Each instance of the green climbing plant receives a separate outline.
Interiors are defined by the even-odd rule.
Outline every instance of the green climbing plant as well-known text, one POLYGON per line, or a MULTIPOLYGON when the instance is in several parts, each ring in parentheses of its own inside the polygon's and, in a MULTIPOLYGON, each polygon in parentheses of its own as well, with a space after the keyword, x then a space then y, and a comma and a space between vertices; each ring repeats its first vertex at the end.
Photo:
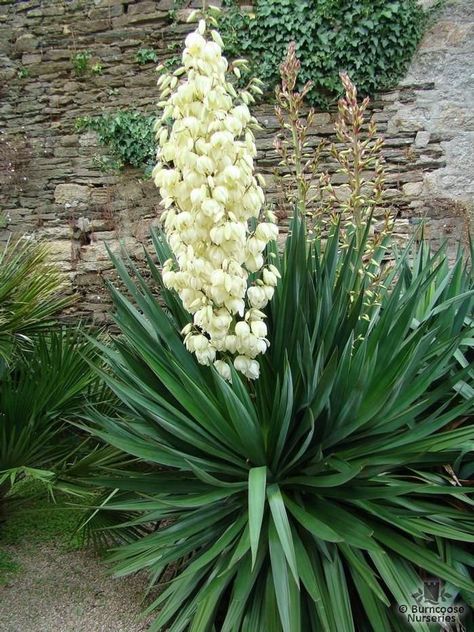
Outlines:
POLYGON ((144 169, 145 175, 149 173, 155 162, 155 141, 153 127, 155 120, 155 116, 129 110, 122 110, 111 113, 106 113, 93 117, 82 117, 76 120, 76 131, 94 130, 97 134, 100 143, 107 147, 110 154, 109 160, 100 161, 104 164, 113 165, 113 171, 128 166, 144 169))
POLYGON ((74 72, 76 76, 81 77, 88 73, 90 64, 91 56, 90 52, 86 51, 81 51, 76 53, 72 56, 71 61, 74 72))
POLYGON ((255 0, 252 12, 243 10, 235 0, 224 0, 224 9, 218 17, 220 31, 228 58, 245 56, 250 62, 250 72, 263 80, 269 92, 278 81, 278 69, 290 41, 295 41, 297 54, 301 61, 300 86, 311 80, 314 84, 306 97, 313 105, 326 106, 340 94, 339 72, 346 71, 364 95, 392 87, 403 76, 424 31, 428 16, 415 0, 286 0, 255 0))
POLYGON ((158 58, 156 53, 153 49, 145 48, 140 48, 137 52, 135 56, 135 61, 140 65, 144 65, 151 62, 156 62, 158 58))

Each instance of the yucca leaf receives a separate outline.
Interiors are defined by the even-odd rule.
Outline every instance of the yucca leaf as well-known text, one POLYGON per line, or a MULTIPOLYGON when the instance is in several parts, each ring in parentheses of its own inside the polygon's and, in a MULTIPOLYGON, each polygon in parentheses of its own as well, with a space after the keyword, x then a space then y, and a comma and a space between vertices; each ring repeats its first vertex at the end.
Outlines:
POLYGON ((299 577, 297 569, 295 554, 290 525, 286 511, 284 499, 279 488, 275 483, 267 487, 267 496, 271 513, 273 519, 272 523, 278 535, 281 545, 297 586, 299 586, 299 577))
POLYGON ((468 591, 474 591, 474 583, 462 575, 446 564, 437 556, 425 547, 418 546, 411 541, 399 535, 392 530, 385 527, 378 526, 376 536, 379 541, 398 554, 437 576, 447 580, 455 585, 468 591))
POLYGON ((285 497, 284 502, 290 512, 300 524, 303 527, 311 533, 314 537, 331 542, 339 542, 343 540, 342 536, 337 533, 326 523, 322 521, 311 512, 302 508, 287 497, 285 497))
POLYGON ((248 486, 248 510, 249 514, 248 518, 250 543, 252 555, 252 568, 256 561, 265 507, 266 499, 266 489, 267 469, 264 465, 263 467, 253 468, 249 471, 248 486))
POLYGON ((299 617, 300 619, 299 604, 299 600, 297 596, 297 584, 289 573, 288 556, 283 547, 278 529, 274 521, 272 519, 269 529, 269 551, 271 563, 273 583, 275 591, 275 596, 283 632, 299 632, 300 628, 299 617))
POLYGON ((347 630, 347 632, 355 632, 354 620, 352 616, 351 605, 346 579, 341 560, 336 549, 334 549, 333 556, 333 560, 329 561, 326 557, 322 559, 322 564, 328 588, 328 596, 337 629, 347 630))

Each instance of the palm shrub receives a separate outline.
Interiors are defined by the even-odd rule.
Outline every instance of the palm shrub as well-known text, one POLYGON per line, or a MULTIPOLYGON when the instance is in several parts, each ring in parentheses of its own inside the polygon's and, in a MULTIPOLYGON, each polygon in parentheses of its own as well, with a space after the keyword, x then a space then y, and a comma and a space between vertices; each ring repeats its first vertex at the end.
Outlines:
MULTIPOLYGON (((73 425, 91 404, 102 411, 111 409, 116 400, 93 369, 101 361, 96 344, 86 337, 94 332, 81 326, 65 328, 56 316, 75 301, 74 295, 66 291, 65 275, 49 260, 48 246, 26 238, 8 242, 0 252, 0 519, 4 514, 15 484, 27 477, 41 482, 50 492, 61 491, 73 496, 97 497, 97 491, 93 486, 94 476, 126 469, 129 460, 126 456, 85 436, 73 425)), ((38 493, 38 486, 32 486, 32 493, 38 493)), ((81 506, 82 515, 87 510, 81 506)))
POLYGON ((14 366, 5 372, 0 383, 0 504, 16 482, 27 476, 51 485, 59 473, 64 471, 69 459, 71 463, 81 456, 78 451, 85 438, 74 432, 68 422, 77 420, 91 402, 101 409, 108 406, 111 396, 93 368, 100 360, 96 345, 86 337, 81 327, 67 328, 57 327, 46 332, 34 335, 31 340, 31 347, 17 357, 14 366))
POLYGON ((64 277, 58 268, 48 261, 49 250, 45 244, 39 244, 25 238, 7 244, 0 252, 0 376, 5 365, 12 361, 14 350, 25 345, 32 334, 51 325, 56 314, 72 303, 73 297, 64 294, 64 277))
POLYGON ((109 448, 101 448, 73 429, 67 422, 75 421, 91 402, 104 411, 114 399, 99 378, 93 368, 100 360, 95 344, 88 340, 83 327, 63 327, 57 319, 57 314, 74 302, 74 295, 65 292, 65 277, 57 267, 49 261, 49 250, 47 245, 24 238, 6 243, 0 254, 0 514, 5 510, 5 499, 15 483, 27 476, 42 481, 50 488, 63 489, 76 494, 84 494, 88 486, 82 481, 86 467, 89 479, 94 471, 102 471, 106 463, 110 466, 118 460, 123 464, 123 458, 109 448))
MULTIPOLYGON (((166 582, 147 610, 157 612, 150 631, 239 632, 429 631, 427 622, 411 624, 397 614, 395 604, 411 604, 425 576, 444 580, 451 602, 460 599, 472 604, 473 585, 468 573, 474 559, 468 548, 474 537, 471 490, 463 476, 472 470, 473 427, 472 372, 468 355, 472 347, 473 276, 460 254, 451 268, 443 251, 432 255, 425 247, 413 259, 409 249, 398 254, 395 263, 384 270, 381 263, 391 243, 387 224, 378 236, 374 230, 375 208, 360 203, 361 191, 353 198, 359 212, 356 218, 333 202, 333 215, 310 234, 305 220, 308 185, 302 162, 302 123, 292 108, 300 99, 287 75, 282 106, 289 105, 286 128, 292 138, 295 196, 289 235, 282 253, 272 241, 265 254, 282 275, 265 313, 270 346, 259 361, 260 377, 253 382, 229 365, 230 379, 186 350, 180 331, 193 321, 174 291, 165 285, 154 256, 147 254, 149 273, 146 279, 131 261, 112 257, 125 290, 110 287, 121 336, 102 350, 108 369, 101 374, 123 404, 117 415, 93 413, 86 422, 91 433, 155 469, 103 477, 100 483, 114 492, 106 507, 108 514, 128 515, 119 532, 128 541, 111 555, 118 576, 147 569, 151 587, 166 582), (160 288, 164 305, 155 296, 160 288)), ((154 232, 153 243, 161 265, 173 255, 163 234, 154 232)), ((348 84, 344 112, 353 111, 356 132, 362 125, 353 87, 348 84)), ((296 74, 299 65, 291 52, 285 68, 296 74)), ((324 177, 320 193, 326 201, 333 196, 324 177)), ((344 155, 361 155, 355 138, 344 155)))

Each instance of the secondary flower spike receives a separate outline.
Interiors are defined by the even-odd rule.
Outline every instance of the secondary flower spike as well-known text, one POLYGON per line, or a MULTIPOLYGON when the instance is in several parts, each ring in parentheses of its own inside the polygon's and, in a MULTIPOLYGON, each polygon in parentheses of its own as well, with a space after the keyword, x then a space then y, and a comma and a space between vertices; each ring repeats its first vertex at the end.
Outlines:
POLYGON ((222 53, 222 41, 217 31, 211 31, 211 39, 205 39, 206 25, 201 19, 197 30, 186 37, 181 67, 172 74, 162 73, 158 82, 161 92, 162 115, 155 127, 159 147, 153 176, 162 198, 164 227, 174 258, 165 262, 163 269, 163 284, 177 292, 186 310, 193 315, 193 322, 183 330, 187 349, 195 355, 201 364, 213 364, 224 378, 231 379, 230 361, 236 369, 252 380, 259 377, 258 355, 265 352, 269 344, 262 310, 273 296, 279 273, 273 265, 264 265, 264 252, 268 242, 277 238, 278 229, 270 212, 262 222, 264 197, 262 177, 254 173, 255 141, 252 129, 257 123, 246 104, 254 99, 249 90, 238 94, 227 79, 228 63, 222 53), (255 230, 250 230, 250 219, 254 222, 255 230))

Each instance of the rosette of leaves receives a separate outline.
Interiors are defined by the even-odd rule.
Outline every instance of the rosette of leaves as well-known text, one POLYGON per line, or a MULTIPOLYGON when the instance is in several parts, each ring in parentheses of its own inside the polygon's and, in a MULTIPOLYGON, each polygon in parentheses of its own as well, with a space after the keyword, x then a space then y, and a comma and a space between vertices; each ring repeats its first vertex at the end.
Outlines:
MULTIPOLYGON (((372 237, 372 207, 361 209, 353 222, 337 206, 323 233, 309 234, 304 220, 307 189, 299 160, 294 165, 293 215, 283 253, 272 242, 266 254, 282 273, 273 300, 267 307, 269 349, 261 360, 260 379, 250 383, 232 369, 231 384, 186 351, 180 331, 191 320, 176 294, 164 287, 159 268, 172 254, 162 234, 153 233, 154 255, 148 254, 146 278, 130 260, 112 257, 123 288, 110 287, 120 336, 102 350, 107 367, 101 375, 122 403, 116 414, 91 412, 86 427, 104 442, 138 460, 142 466, 94 480, 108 492, 98 514, 124 544, 111 555, 118 576, 148 570, 152 587, 164 584, 147 611, 157 615, 149 630, 157 632, 352 632, 406 631, 413 628, 395 612, 396 604, 411 604, 425 576, 443 579, 451 599, 472 603, 474 585, 469 576, 474 536, 470 477, 474 442, 474 372, 472 368, 474 285, 471 265, 460 252, 451 266, 443 249, 434 254, 424 245, 397 252, 388 232, 372 237), (381 264, 390 246, 396 263, 386 268, 381 264)), ((289 131, 294 130, 295 157, 305 137, 296 107, 302 95, 293 94, 298 66, 290 50, 283 93, 289 109, 289 131)), ((356 119, 363 112, 355 107, 355 92, 348 83, 341 111, 350 106, 356 119)), ((430 632, 426 624, 418 623, 416 630, 430 632)))
MULTIPOLYGON (((118 491, 106 510, 135 515, 122 530, 141 528, 146 531, 112 554, 118 575, 147 569, 154 585, 172 571, 174 576, 150 607, 159 612, 150 630, 285 632, 411 629, 391 609, 391 603, 409 603, 426 573, 448 581, 453 598, 471 599, 473 586, 467 569, 473 564, 468 544, 474 540, 471 489, 460 476, 474 446, 473 399, 461 394, 472 392, 473 370, 467 359, 472 350, 472 275, 460 256, 450 268, 443 253, 418 255, 416 268, 402 255, 378 292, 378 301, 366 300, 371 282, 354 239, 343 251, 335 228, 323 250, 317 240, 308 244, 302 220, 295 216, 283 255, 272 252, 282 274, 268 317, 270 348, 261 362, 261 378, 253 385, 233 372, 231 385, 186 351, 179 332, 187 317, 175 295, 163 289, 158 268, 149 256, 150 273, 162 290, 166 308, 161 306, 147 280, 117 258, 114 262, 128 293, 111 288, 121 337, 103 351, 110 370, 103 376, 127 409, 118 416, 93 415, 89 427, 99 437, 122 451, 165 470, 109 478, 101 483, 118 491)), ((160 235, 153 236, 160 261, 169 255, 160 235)))

